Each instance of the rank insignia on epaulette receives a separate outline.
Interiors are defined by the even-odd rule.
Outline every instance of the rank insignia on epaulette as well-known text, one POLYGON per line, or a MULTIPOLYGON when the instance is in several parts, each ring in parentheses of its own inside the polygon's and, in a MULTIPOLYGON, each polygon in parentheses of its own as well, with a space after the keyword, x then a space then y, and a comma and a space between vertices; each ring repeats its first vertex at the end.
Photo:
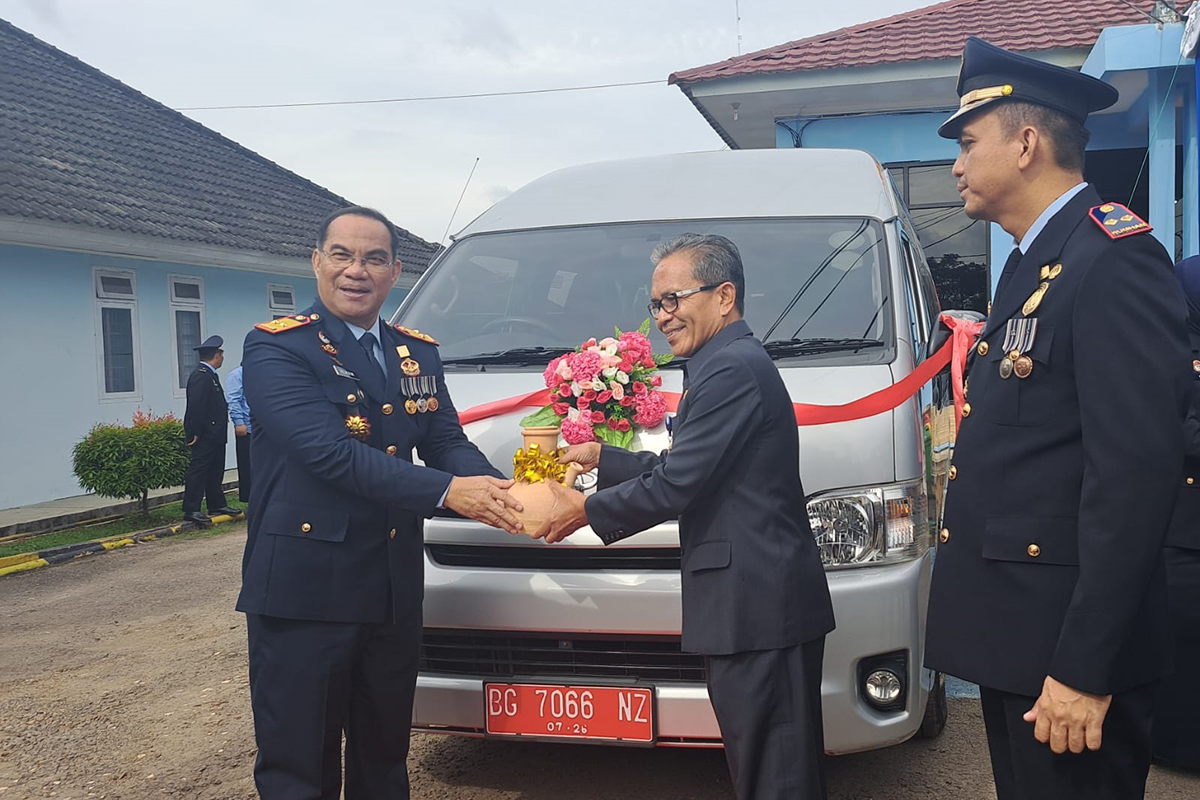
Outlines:
POLYGON ((414 329, 410 329, 397 324, 392 327, 402 334, 431 344, 438 345, 438 342, 429 335, 414 329))
POLYGON ((1151 226, 1132 212, 1125 206, 1118 203, 1107 203, 1090 209, 1089 215, 1105 234, 1114 240, 1128 236, 1153 230, 1151 226))
POLYGON ((279 333, 308 325, 311 321, 309 317, 300 315, 289 317, 284 317, 256 324, 254 328, 273 334, 279 333))

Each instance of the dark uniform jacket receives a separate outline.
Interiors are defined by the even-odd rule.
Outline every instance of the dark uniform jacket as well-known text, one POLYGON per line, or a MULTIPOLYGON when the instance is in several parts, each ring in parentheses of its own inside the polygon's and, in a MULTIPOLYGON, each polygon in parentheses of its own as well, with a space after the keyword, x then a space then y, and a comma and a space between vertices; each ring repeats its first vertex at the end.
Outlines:
POLYGON ((928 620, 926 665, 991 688, 1036 697, 1047 674, 1075 689, 1106 695, 1159 679, 1169 668, 1162 547, 1184 459, 1180 431, 1185 405, 1186 312, 1170 260, 1160 244, 1145 232, 1113 240, 1089 216, 1101 199, 1089 185, 1054 215, 998 290, 994 306, 968 365, 968 393, 950 476, 932 582, 928 620), (1008 321, 1037 318, 1027 377, 1001 377, 1008 321), (1028 309, 1040 281, 1047 285, 1039 306, 1028 309))
POLYGON ((237 605, 239 611, 293 619, 369 623, 412 618, 423 597, 422 519, 433 514, 454 475, 501 475, 464 435, 444 382, 440 357, 432 341, 382 325, 382 347, 388 365, 386 385, 381 384, 367 354, 347 327, 318 301, 305 313, 289 319, 296 325, 275 333, 256 328, 246 336, 243 355, 245 393, 252 412, 251 450, 255 470, 242 590, 237 605), (409 414, 406 400, 427 407, 432 396, 437 410, 409 414), (353 437, 347 419, 362 434, 365 430, 354 418, 363 418, 370 427, 364 441, 353 437), (419 374, 409 375, 401 364, 414 361, 419 374), (427 467, 412 464, 414 447, 427 467))
POLYGON ((678 519, 682 556, 683 650, 712 656, 789 647, 818 638, 835 627, 828 586, 808 520, 806 501, 799 477, 798 433, 791 401, 777 369, 743 320, 728 325, 695 353, 686 366, 684 395, 672 424, 672 448, 658 456, 604 446, 599 467, 600 489, 585 503, 590 526, 608 544, 670 519, 678 519))
POLYGON ((186 389, 186 406, 184 420, 184 428, 186 439, 189 443, 195 437, 215 442, 223 443, 227 441, 228 429, 227 403, 217 373, 202 362, 189 376, 186 389))
POLYGON ((1200 550, 1200 340, 1193 338, 1192 367, 1190 386, 1190 409, 1184 425, 1185 466, 1166 542, 1167 546, 1196 550, 1200 550))

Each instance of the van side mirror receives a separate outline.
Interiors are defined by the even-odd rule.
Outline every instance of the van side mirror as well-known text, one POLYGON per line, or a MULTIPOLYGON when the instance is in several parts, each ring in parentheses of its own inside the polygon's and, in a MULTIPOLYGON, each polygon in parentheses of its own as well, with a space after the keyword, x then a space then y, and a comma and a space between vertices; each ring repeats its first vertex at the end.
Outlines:
MULTIPOLYGON (((949 339, 951 335, 950 329, 940 319, 929 340, 925 358, 929 358, 939 350, 949 339)), ((987 318, 980 312, 969 310, 948 310, 940 313, 956 318, 976 322, 982 322, 987 318)))

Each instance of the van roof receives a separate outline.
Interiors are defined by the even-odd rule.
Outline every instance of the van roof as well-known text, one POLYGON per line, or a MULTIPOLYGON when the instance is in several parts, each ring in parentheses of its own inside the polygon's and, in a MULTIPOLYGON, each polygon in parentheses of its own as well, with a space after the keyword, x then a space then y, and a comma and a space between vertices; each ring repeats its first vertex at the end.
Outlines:
POLYGON ((463 229, 456 238, 487 232, 621 222, 699 219, 823 216, 871 217, 888 221, 900 212, 887 174, 871 154, 856 150, 822 149, 780 149, 698 152, 595 163, 563 169, 541 177, 491 207, 463 229))

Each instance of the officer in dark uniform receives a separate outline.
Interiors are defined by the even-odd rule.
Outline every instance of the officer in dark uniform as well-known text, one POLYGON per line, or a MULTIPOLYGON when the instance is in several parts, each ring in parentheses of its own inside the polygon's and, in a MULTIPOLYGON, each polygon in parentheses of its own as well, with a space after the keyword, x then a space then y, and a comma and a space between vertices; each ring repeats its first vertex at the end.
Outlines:
POLYGON ((228 507, 223 488, 228 421, 226 400, 217 372, 223 362, 222 337, 213 335, 194 349, 199 353, 200 362, 187 381, 184 429, 191 459, 185 475, 185 485, 182 507, 184 519, 205 526, 211 525, 211 518, 200 512, 201 499, 206 497, 209 515, 223 514, 236 515, 240 512, 228 507))
POLYGON ((830 594, 809 521, 799 473, 798 433, 792 403, 776 366, 741 316, 745 289, 741 259, 733 243, 721 236, 685 234, 655 249, 651 312, 676 355, 686 357, 684 395, 673 421, 671 450, 657 455, 592 444, 568 448, 561 460, 599 469, 599 490, 585 501, 580 493, 555 485, 560 504, 547 541, 555 542, 588 523, 607 545, 667 520, 678 519, 682 558, 683 650, 706 655, 709 695, 719 724, 738 800, 826 797, 820 688, 825 635, 835 627, 830 594))
POLYGON ((1165 554, 1167 574, 1169 615, 1175 650, 1174 655, 1175 672, 1162 681, 1155 713, 1154 734, 1154 756, 1157 761, 1173 766, 1200 771, 1200 700, 1194 690, 1194 669, 1200 662, 1200 255, 1178 262, 1176 270, 1187 300, 1191 360, 1185 369, 1191 378, 1190 409, 1184 426, 1185 466, 1166 540, 1165 554))
POLYGON ((340 797, 343 731, 345 734, 345 800, 409 797, 406 763, 420 638, 423 585, 422 519, 442 507, 513 532, 518 529, 506 480, 465 437, 445 385, 436 342, 425 334, 383 324, 378 313, 399 274, 397 230, 376 210, 354 207, 333 212, 321 226, 312 258, 320 298, 304 313, 259 324, 247 336, 244 349, 244 390, 252 412, 253 508, 243 566, 243 587, 236 607, 247 614, 251 692, 257 742, 256 785, 264 800, 340 797), (413 465, 414 447, 426 466, 413 465))
POLYGON ((969 361, 967 399, 950 472, 929 603, 926 666, 978 683, 999 799, 1142 798, 1151 757, 1151 719, 1157 682, 1170 669, 1162 546, 1182 467, 1181 423, 1186 409, 1186 314, 1169 258, 1144 222, 1118 203, 1107 203, 1081 178, 1086 115, 1115 103, 1118 91, 1095 78, 1019 56, 972 37, 966 44, 958 87, 962 106, 938 131, 944 137, 958 139, 961 151, 953 169, 969 217, 997 222, 1016 243, 1001 276, 991 314, 969 361))

